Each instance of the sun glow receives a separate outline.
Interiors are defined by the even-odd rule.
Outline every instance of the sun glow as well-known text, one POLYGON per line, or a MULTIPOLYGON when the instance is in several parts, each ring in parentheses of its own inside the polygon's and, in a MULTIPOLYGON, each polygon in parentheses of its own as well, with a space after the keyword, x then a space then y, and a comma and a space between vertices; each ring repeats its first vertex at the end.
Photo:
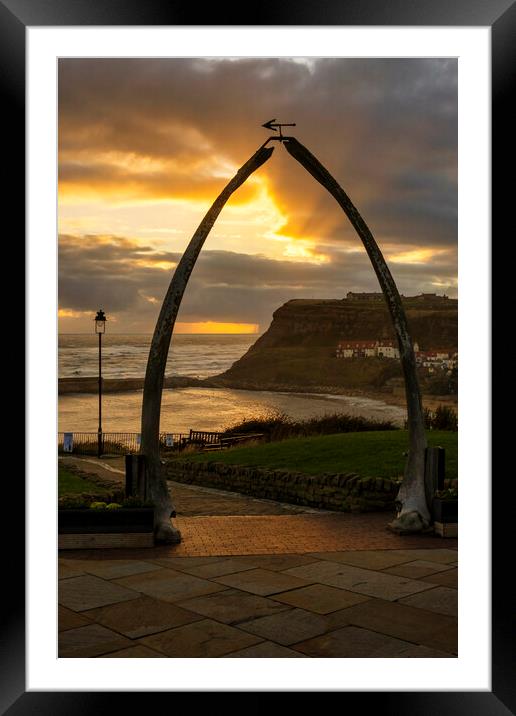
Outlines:
POLYGON ((270 249, 263 252, 271 258, 320 264, 325 263, 328 259, 324 254, 316 252, 316 243, 314 239, 283 234, 282 230, 289 224, 289 217, 281 211, 265 177, 257 176, 256 180, 261 186, 257 199, 252 204, 252 209, 256 216, 255 220, 263 225, 267 224, 269 228, 263 232, 263 236, 270 244, 270 249), (279 250, 272 248, 275 244, 279 250))
POLYGON ((171 261, 162 260, 158 261, 146 260, 142 259, 134 262, 136 266, 145 268, 158 269, 165 271, 170 271, 178 265, 171 261))
POLYGON ((94 311, 78 311, 70 309, 58 309, 58 318, 82 318, 89 317, 94 318, 94 311))
POLYGON ((178 334, 256 334, 259 330, 259 324, 245 323, 229 323, 209 321, 201 322, 180 322, 176 323, 175 330, 178 334))
POLYGON ((394 263, 407 264, 426 264, 434 258, 444 253, 448 253, 446 249, 424 248, 426 249, 417 249, 388 254, 387 256, 388 260, 394 263))

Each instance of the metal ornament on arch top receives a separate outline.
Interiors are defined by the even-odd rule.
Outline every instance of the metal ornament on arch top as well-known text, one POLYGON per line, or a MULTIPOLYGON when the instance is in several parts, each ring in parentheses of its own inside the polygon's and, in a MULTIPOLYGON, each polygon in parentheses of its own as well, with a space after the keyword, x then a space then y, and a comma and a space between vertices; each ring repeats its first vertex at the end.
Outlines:
POLYGON ((265 146, 272 140, 279 141, 296 160, 336 199, 358 234, 370 259, 386 301, 398 342, 406 392, 409 439, 409 450, 403 479, 397 498, 401 508, 395 520, 388 526, 399 533, 421 532, 430 525, 430 516, 425 493, 425 450, 427 445, 420 390, 417 376, 415 355, 401 298, 389 268, 371 232, 359 212, 336 180, 311 152, 294 137, 283 136, 281 126, 296 126, 292 124, 274 124, 276 120, 271 120, 263 127, 275 130, 279 127, 279 136, 271 136, 239 170, 218 196, 197 229, 175 270, 157 321, 150 348, 144 385, 142 406, 141 451, 145 456, 149 496, 155 503, 156 520, 155 537, 158 542, 179 543, 182 535, 171 523, 170 517, 174 510, 163 474, 159 450, 159 429, 161 402, 165 370, 171 338, 181 301, 195 263, 209 233, 222 209, 234 191, 246 181, 250 175, 270 158, 274 148, 265 146))

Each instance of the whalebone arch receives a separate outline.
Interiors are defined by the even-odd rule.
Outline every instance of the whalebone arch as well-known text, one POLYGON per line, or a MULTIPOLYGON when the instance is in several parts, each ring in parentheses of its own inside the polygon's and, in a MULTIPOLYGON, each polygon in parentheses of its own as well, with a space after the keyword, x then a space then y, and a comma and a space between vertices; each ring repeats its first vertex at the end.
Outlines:
MULTIPOLYGON (((204 243, 221 211, 233 193, 260 167, 272 156, 273 148, 267 147, 268 139, 237 172, 215 200, 196 230, 175 270, 163 302, 153 335, 147 364, 142 403, 141 452, 145 457, 148 492, 155 505, 156 519, 155 537, 159 541, 172 543, 181 541, 180 533, 171 523, 170 519, 173 509, 162 467, 159 448, 159 432, 161 403, 165 372, 170 344, 180 305, 191 274, 204 243)), ((281 142, 292 156, 336 199, 358 234, 370 259, 384 295, 398 340, 406 391, 409 438, 409 451, 404 478, 397 498, 402 507, 391 527, 398 531, 420 531, 428 526, 430 517, 426 501, 424 485, 424 465, 426 442, 420 392, 417 378, 415 358, 406 318, 397 287, 381 252, 364 220, 343 189, 323 165, 295 138, 281 136, 281 142)))

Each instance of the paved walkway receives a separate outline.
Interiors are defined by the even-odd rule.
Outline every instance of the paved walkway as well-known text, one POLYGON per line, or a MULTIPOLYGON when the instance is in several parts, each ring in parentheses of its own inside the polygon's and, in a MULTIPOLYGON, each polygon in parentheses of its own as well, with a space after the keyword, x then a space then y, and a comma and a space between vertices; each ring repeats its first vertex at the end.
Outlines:
POLYGON ((59 657, 266 657, 424 657, 447 658, 457 655, 457 541, 428 535, 398 537, 384 528, 390 517, 384 513, 357 515, 309 510, 217 491, 174 485, 173 492, 179 517, 174 521, 184 535, 182 544, 135 550, 61 551, 59 559, 59 657), (191 516, 193 500, 203 516, 191 516))
MULTIPOLYGON (((237 515, 277 515, 313 513, 328 514, 328 511, 315 509, 309 507, 293 505, 248 496, 237 493, 190 485, 169 481, 171 492, 178 516, 237 515)), ((104 483, 119 486, 125 482, 124 462, 122 458, 104 458, 100 460, 93 458, 64 457, 59 459, 63 465, 90 478, 99 479, 104 483)))

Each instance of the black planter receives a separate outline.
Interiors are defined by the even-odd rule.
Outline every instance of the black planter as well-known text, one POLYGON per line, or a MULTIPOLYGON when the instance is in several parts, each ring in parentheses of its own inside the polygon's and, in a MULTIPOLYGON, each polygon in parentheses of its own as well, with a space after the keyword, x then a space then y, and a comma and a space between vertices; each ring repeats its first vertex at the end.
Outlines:
POLYGON ((446 500, 434 497, 432 505, 432 514, 434 522, 447 523, 458 523, 458 500, 446 500))
POLYGON ((152 532, 154 527, 154 508, 122 508, 115 510, 69 509, 58 509, 58 534, 117 533, 141 533, 152 532))

